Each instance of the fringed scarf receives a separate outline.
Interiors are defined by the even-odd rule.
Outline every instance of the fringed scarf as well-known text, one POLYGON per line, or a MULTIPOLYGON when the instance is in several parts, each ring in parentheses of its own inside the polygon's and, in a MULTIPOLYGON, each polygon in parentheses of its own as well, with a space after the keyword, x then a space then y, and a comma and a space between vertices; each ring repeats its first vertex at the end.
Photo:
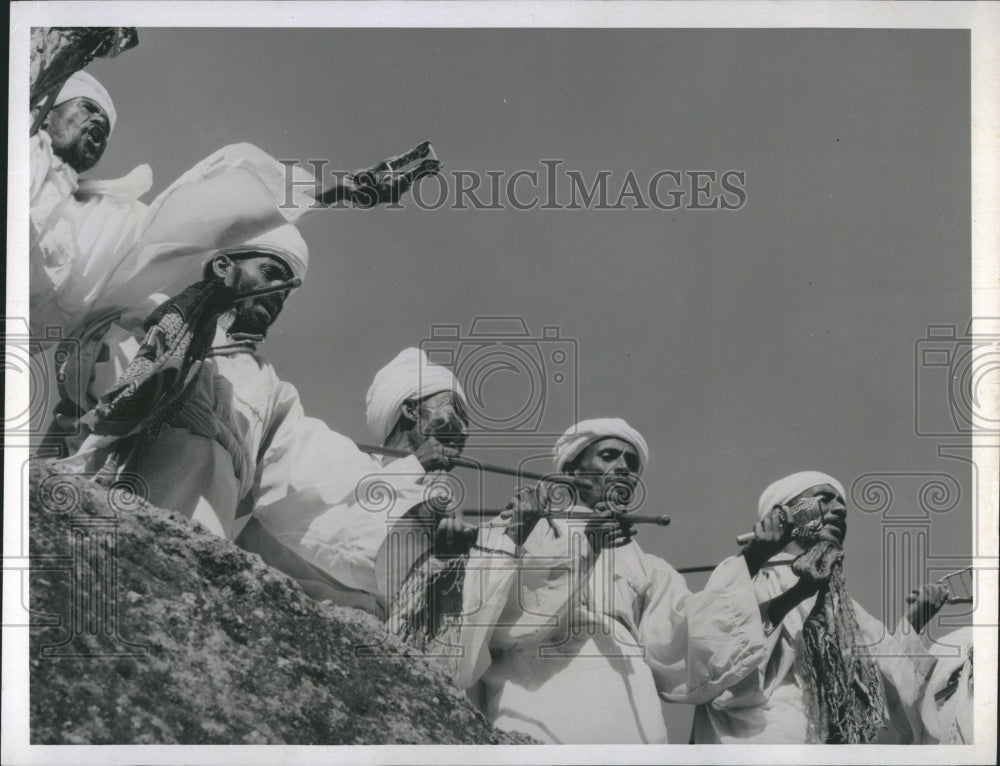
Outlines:
POLYGON ((389 630, 405 642, 423 651, 429 650, 435 641, 443 648, 454 643, 460 629, 463 603, 463 587, 469 554, 464 554, 443 560, 435 556, 428 550, 417 561, 401 587, 390 609, 388 624, 389 630))
POLYGON ((213 342, 218 317, 225 307, 219 298, 223 283, 216 281, 203 281, 191 286, 150 314, 144 325, 145 337, 136 355, 108 393, 79 421, 89 433, 116 438, 94 479, 100 483, 109 483, 133 460, 144 444, 154 439, 180 408, 199 373, 213 342))
POLYGON ((830 744, 873 744, 883 724, 886 708, 875 664, 866 650, 850 596, 843 577, 843 548, 827 541, 815 540, 818 523, 796 529, 798 539, 804 542, 816 541, 792 564, 793 571, 800 577, 820 584, 815 604, 805 621, 802 632, 802 650, 797 657, 798 673, 805 680, 810 742, 830 744))

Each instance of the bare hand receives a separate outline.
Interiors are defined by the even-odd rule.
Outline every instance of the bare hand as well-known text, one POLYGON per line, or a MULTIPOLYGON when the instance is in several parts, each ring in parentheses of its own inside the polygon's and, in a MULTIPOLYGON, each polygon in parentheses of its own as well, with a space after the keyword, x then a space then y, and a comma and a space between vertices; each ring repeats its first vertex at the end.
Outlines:
POLYGON ((911 591, 906 599, 908 605, 905 615, 916 631, 920 632, 927 624, 940 610, 950 596, 950 592, 946 585, 939 583, 927 583, 911 591))
POLYGON ((546 513, 547 505, 537 485, 529 487, 520 487, 499 518, 507 521, 506 533, 517 545, 523 545, 531 534, 538 521, 546 513))
POLYGON ((424 470, 429 472, 436 470, 450 470, 452 466, 452 458, 458 457, 461 452, 458 448, 443 444, 433 437, 429 437, 414 453, 424 470))
POLYGON ((631 543, 634 527, 626 521, 621 512, 614 509, 607 502, 598 502, 595 506, 593 516, 587 523, 585 531, 592 550, 596 552, 605 548, 618 547, 631 543))
POLYGON ((459 518, 450 515, 443 518, 435 529, 433 544, 434 555, 440 559, 448 559, 467 554, 478 538, 478 527, 467 524, 459 518))
POLYGON ((439 160, 429 158, 430 142, 423 142, 407 153, 386 159, 370 169, 359 171, 348 177, 347 183, 351 188, 351 200, 360 207, 368 208, 387 203, 395 204, 411 187, 416 180, 425 176, 439 173, 443 164, 439 160), (404 168, 419 160, 417 167, 404 168))
POLYGON ((751 576, 757 573, 763 564, 780 551, 791 541, 792 527, 784 522, 784 512, 779 506, 775 506, 771 511, 755 524, 753 529, 754 537, 743 549, 742 554, 746 560, 751 576))

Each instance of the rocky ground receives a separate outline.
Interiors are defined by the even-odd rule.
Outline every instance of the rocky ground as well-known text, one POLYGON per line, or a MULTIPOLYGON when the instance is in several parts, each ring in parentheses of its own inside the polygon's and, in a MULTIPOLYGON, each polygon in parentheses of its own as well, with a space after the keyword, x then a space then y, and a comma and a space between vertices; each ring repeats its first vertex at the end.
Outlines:
POLYGON ((387 636, 379 621, 361 612, 311 601, 292 580, 227 542, 174 514, 140 503, 126 491, 103 489, 81 477, 61 476, 40 460, 31 470, 30 546, 33 559, 30 598, 35 627, 31 631, 31 740, 33 744, 406 744, 519 744, 529 740, 493 730, 430 660, 387 636))

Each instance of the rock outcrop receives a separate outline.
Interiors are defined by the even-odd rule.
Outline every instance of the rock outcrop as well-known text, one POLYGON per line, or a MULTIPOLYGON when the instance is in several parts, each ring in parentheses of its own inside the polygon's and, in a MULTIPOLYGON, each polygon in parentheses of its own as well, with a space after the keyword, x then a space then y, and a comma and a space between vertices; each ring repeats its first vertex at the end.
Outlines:
POLYGON ((429 658, 389 637, 379 621, 359 611, 312 602, 293 581, 245 552, 175 514, 144 504, 121 486, 107 490, 82 477, 56 474, 46 462, 37 461, 30 473, 31 610, 30 719, 32 744, 401 744, 520 744, 529 740, 492 729, 429 658))

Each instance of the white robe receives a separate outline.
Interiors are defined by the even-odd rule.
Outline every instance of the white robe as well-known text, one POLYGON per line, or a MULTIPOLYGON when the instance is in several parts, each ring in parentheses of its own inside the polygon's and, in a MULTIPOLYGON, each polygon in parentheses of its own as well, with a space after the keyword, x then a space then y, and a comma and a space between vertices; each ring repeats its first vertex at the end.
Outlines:
MULTIPOLYGON (((58 390, 69 410, 89 411, 135 354, 144 318, 166 298, 201 280, 204 262, 216 249, 233 245, 316 210, 312 175, 300 167, 294 167, 295 186, 286 189, 288 168, 251 144, 234 144, 222 148, 194 166, 155 199, 148 209, 119 190, 124 182, 80 182, 80 186, 100 187, 104 192, 72 195, 70 180, 76 173, 50 153, 33 159, 31 293, 31 325, 59 324, 63 338, 73 336, 73 342, 58 371, 54 362, 46 364, 50 390, 58 390)), ((145 191, 152 184, 147 165, 127 177, 146 174, 145 191)), ((45 433, 49 426, 40 421, 32 427, 45 433)), ((40 132, 40 145, 44 147, 49 138, 40 132)), ((71 451, 80 444, 69 439, 71 451)))
POLYGON ((158 292, 172 295, 201 278, 202 263, 210 251, 236 244, 287 222, 293 223, 316 207, 314 177, 298 165, 293 168, 295 184, 286 184, 289 169, 252 144, 230 144, 201 161, 157 197, 149 207, 137 200, 152 187, 151 167, 142 164, 124 178, 111 181, 80 180, 75 170, 53 154, 50 136, 42 130, 31 139, 30 240, 30 324, 33 335, 46 338, 45 327, 59 327, 64 338, 78 333, 88 314, 115 306, 127 309, 138 306, 158 292))
POLYGON ((139 241, 149 209, 137 199, 152 188, 152 175, 148 165, 139 166, 123 179, 104 181, 81 180, 75 170, 54 154, 48 133, 40 131, 30 138, 30 178, 29 285, 30 325, 32 336, 46 338, 45 328, 58 328, 65 336, 81 320, 124 257, 139 241))
POLYGON ((972 631, 970 627, 964 627, 947 634, 934 641, 927 639, 925 633, 919 638, 911 632, 905 645, 913 660, 918 672, 925 681, 920 694, 920 712, 923 725, 921 744, 973 744, 974 704, 973 650, 972 631))
POLYGON ((584 544, 580 522, 540 521, 519 556, 501 524, 486 526, 466 568, 456 681, 492 724, 501 729, 526 733, 546 743, 666 743, 667 735, 660 700, 691 703, 710 699, 756 664, 765 647, 745 628, 758 617, 748 572, 741 559, 716 569, 705 591, 691 595, 682 576, 661 559, 643 552, 636 542, 592 555, 584 544))
MULTIPOLYGON (((147 482, 149 502, 199 522, 218 535, 230 539, 296 579, 311 597, 365 610, 380 617, 386 616, 386 592, 385 563, 392 525, 425 498, 424 470, 414 456, 385 465, 315 418, 306 418, 295 387, 279 379, 271 365, 258 354, 241 353, 231 356, 208 356, 191 393, 171 426, 162 430, 157 439, 144 447, 133 470, 147 482)), ((96 364, 91 396, 97 398, 114 382, 133 357, 143 337, 138 312, 130 312, 104 336, 113 351, 108 361, 96 364)), ((90 457, 108 444, 109 437, 89 436, 65 465, 84 471, 90 457)), ((224 330, 217 327, 215 347, 228 343, 224 330)))
POLYGON ((318 571, 369 598, 364 604, 355 604, 383 619, 388 615, 389 593, 394 593, 414 562, 431 543, 430 526, 418 519, 429 486, 424 484, 427 475, 414 455, 384 465, 378 458, 366 454, 362 460, 331 461, 323 479, 304 486, 274 502, 258 504, 253 511, 250 530, 237 541, 247 549, 260 554, 264 561, 296 578, 307 592, 320 600, 329 599, 342 604, 342 600, 310 589, 310 572, 318 571))
MULTIPOLYGON (((759 615, 754 629, 767 634, 767 649, 756 666, 708 703, 697 706, 694 721, 694 743, 699 744, 808 744, 804 685, 795 668, 796 655, 802 650, 800 642, 803 624, 816 601, 813 595, 788 612, 780 626, 772 627, 759 615)), ((922 728, 916 703, 921 682, 919 674, 897 638, 855 601, 854 606, 860 628, 879 671, 889 712, 888 726, 879 739, 879 743, 904 744, 918 742, 922 728)), ((799 580, 788 565, 764 566, 753 579, 752 587, 755 599, 761 605, 789 589, 799 580)), ((791 562, 795 556, 781 552, 767 563, 791 562)))

